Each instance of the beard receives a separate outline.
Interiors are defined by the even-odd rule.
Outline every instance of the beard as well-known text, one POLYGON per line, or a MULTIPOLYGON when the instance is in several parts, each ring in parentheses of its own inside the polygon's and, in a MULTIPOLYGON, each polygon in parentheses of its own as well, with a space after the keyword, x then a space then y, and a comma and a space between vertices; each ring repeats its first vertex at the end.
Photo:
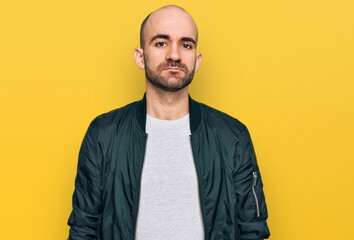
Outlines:
POLYGON ((157 66, 155 71, 151 70, 145 59, 145 73, 146 77, 151 84, 156 87, 162 90, 170 92, 176 92, 184 88, 189 85, 192 81, 194 76, 195 68, 193 68, 191 72, 189 72, 187 66, 179 61, 168 61, 157 66), (168 76, 162 76, 160 72, 169 67, 177 67, 181 69, 185 73, 184 77, 180 77, 181 71, 176 72, 172 71, 168 71, 168 76), (170 78, 174 78, 178 81, 173 82, 172 84, 169 80, 170 78))

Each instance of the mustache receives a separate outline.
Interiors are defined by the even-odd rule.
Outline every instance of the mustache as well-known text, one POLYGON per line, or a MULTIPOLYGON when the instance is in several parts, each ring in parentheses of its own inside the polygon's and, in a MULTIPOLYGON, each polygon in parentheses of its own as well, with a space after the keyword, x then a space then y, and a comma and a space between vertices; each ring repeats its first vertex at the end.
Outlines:
POLYGON ((179 61, 169 61, 162 63, 159 65, 158 65, 157 69, 160 71, 167 68, 172 67, 180 68, 181 69, 185 72, 187 72, 187 66, 179 61))

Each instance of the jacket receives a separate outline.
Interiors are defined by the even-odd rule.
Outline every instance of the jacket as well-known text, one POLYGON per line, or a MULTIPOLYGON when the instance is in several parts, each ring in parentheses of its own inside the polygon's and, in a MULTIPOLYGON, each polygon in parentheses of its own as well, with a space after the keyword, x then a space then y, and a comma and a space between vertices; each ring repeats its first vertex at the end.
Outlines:
MULTIPOLYGON (((146 144, 148 136, 145 131, 146 117, 146 95, 142 99, 98 116, 92 120, 86 132, 80 148, 72 203, 73 209, 68 220, 69 230, 69 240, 134 240, 139 201, 140 183, 146 144)), ((236 119, 222 112, 194 100, 189 95, 190 128, 191 132, 190 139, 198 180, 200 204, 204 228, 205 240, 226 240, 261 239, 268 238, 270 234, 266 221, 268 216, 262 181, 250 135, 245 125, 236 119)))

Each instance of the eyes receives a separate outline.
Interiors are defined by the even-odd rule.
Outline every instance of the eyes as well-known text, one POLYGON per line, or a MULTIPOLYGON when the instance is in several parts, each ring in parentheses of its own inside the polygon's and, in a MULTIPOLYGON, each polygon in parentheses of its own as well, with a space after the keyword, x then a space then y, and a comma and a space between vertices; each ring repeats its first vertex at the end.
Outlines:
POLYGON ((162 42, 157 42, 159 43, 154 44, 159 47, 162 47, 166 46, 166 43, 162 42))
MULTIPOLYGON (((158 42, 154 45, 157 47, 163 47, 167 46, 166 42, 158 42)), ((191 49, 194 47, 190 44, 184 43, 180 45, 182 46, 182 47, 187 49, 191 49)))

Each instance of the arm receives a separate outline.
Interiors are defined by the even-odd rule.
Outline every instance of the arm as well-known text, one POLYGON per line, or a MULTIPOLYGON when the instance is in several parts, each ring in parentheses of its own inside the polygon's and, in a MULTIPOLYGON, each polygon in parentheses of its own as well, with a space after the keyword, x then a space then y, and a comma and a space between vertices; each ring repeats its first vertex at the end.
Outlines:
POLYGON ((68 220, 68 224, 70 227, 69 236, 68 240, 93 240, 98 239, 98 225, 102 215, 101 210, 101 195, 100 191, 101 175, 101 171, 98 163, 96 150, 97 140, 96 142, 97 134, 94 134, 94 130, 95 126, 94 121, 92 121, 86 133, 80 148, 78 161, 77 174, 75 180, 75 189, 73 194, 72 203, 73 209, 68 220))
POLYGON ((245 130, 242 138, 241 138, 236 150, 238 152, 239 160, 233 176, 235 186, 237 207, 237 219, 240 232, 240 236, 242 240, 251 239, 255 240, 268 238, 270 234, 266 221, 268 215, 263 189, 263 185, 254 150, 250 135, 246 127, 245 130))

